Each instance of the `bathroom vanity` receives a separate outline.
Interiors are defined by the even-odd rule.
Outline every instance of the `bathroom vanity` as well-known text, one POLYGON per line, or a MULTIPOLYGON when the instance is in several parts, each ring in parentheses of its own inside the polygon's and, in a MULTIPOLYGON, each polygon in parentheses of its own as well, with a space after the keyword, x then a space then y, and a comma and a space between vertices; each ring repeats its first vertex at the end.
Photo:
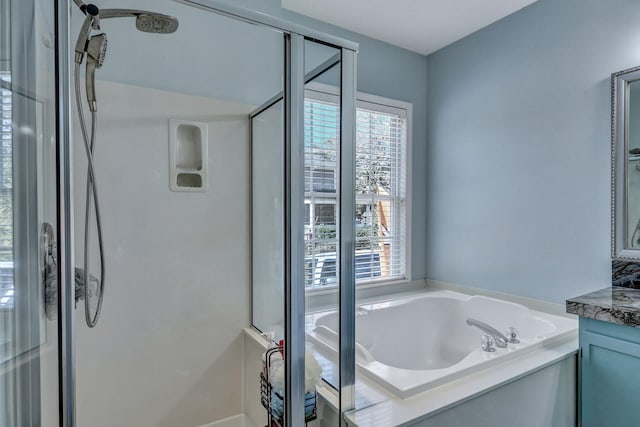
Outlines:
POLYGON ((608 425, 623 426, 640 426, 640 409, 637 404, 640 394, 640 289, 613 286, 588 294, 567 300, 567 312, 579 315, 579 339, 580 343, 579 364, 580 391, 579 418, 583 427, 595 427, 608 425))

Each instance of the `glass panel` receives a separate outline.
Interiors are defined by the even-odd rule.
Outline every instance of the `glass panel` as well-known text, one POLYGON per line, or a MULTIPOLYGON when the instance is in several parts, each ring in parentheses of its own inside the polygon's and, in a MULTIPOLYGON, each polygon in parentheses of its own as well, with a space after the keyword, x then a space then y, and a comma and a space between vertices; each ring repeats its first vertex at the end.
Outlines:
POLYGON ((37 0, 0 0, 0 425, 10 427, 58 425, 58 380, 56 300, 57 272, 55 251, 48 251, 55 238, 55 230, 49 224, 56 225, 55 116, 55 79, 53 42, 54 22, 54 3, 37 0))
MULTIPOLYGON (((337 285, 338 257, 338 157, 340 120, 339 109, 339 50, 306 40, 305 55, 306 86, 304 108, 304 175, 305 207, 303 220, 305 241, 304 287, 308 289, 330 289, 320 298, 307 298, 307 324, 313 335, 314 321, 318 313, 336 316, 338 299, 337 285)), ((253 117, 252 151, 253 167, 253 322, 257 328, 278 340, 283 336, 284 308, 280 305, 284 291, 284 253, 282 240, 284 219, 282 189, 284 185, 281 101, 279 101, 253 117)), ((317 351, 311 340, 307 347, 306 370, 315 374, 307 378, 305 398, 307 421, 322 413, 322 423, 337 424, 336 408, 315 396, 315 385, 323 378, 337 388, 338 380, 336 345, 338 334, 337 324, 330 332, 331 343, 323 342, 318 345, 325 351, 317 351), (313 401, 328 405, 325 410, 316 410, 313 401)))
MULTIPOLYGON (((251 112, 283 90, 283 34, 169 0, 145 2, 155 12, 174 16, 180 21, 176 33, 152 34, 137 31, 134 18, 102 19, 100 26, 110 40, 103 67, 95 71, 98 124, 94 158, 104 242, 106 278, 102 313, 95 328, 86 327, 82 300, 78 305, 76 315, 77 426, 81 427, 202 426, 228 418, 235 425, 264 425, 268 415, 260 401, 263 346, 244 329, 250 327, 252 253, 260 268, 263 298, 254 302, 254 319, 268 321, 270 309, 282 316, 282 295, 268 288, 283 274, 281 225, 282 171, 281 153, 282 105, 274 105, 254 120, 254 148, 258 149, 260 174, 251 179, 251 112), (254 201, 263 214, 252 217, 252 186, 266 192, 254 201), (263 234, 264 246, 252 246, 251 227, 263 234)), ((76 267, 83 265, 87 162, 78 119, 74 113, 74 163, 76 267)), ((100 278, 95 212, 92 205, 89 244, 91 276, 100 278)), ((75 8, 72 17, 77 32, 84 18, 75 8)), ((91 121, 83 89, 82 103, 87 121, 91 121)))
MULTIPOLYGON (((305 91, 304 124, 305 205, 308 216, 305 225, 305 266, 307 349, 307 372, 317 363, 321 368, 323 380, 337 390, 339 386, 338 352, 339 340, 339 274, 340 270, 339 243, 339 196, 340 102, 340 50, 307 40, 305 44, 305 70, 311 78, 306 79, 305 91)), ((322 421, 328 425, 338 425, 337 409, 325 402, 326 407, 321 411, 322 421)))
POLYGON ((284 158, 283 101, 281 100, 262 112, 252 118, 252 248, 253 324, 261 331, 274 333, 274 338, 278 341, 284 337, 284 193, 284 158))
POLYGON ((305 95, 304 120, 305 212, 309 213, 305 221, 305 255, 308 275, 305 279, 305 287, 309 288, 330 286, 334 288, 338 284, 336 267, 337 259, 338 225, 337 216, 339 212, 338 172, 340 119, 339 90, 339 73, 340 67, 335 55, 339 55, 339 51, 320 44, 307 41, 305 52, 306 63, 319 64, 309 72, 313 75, 320 73, 317 77, 307 80, 305 95))

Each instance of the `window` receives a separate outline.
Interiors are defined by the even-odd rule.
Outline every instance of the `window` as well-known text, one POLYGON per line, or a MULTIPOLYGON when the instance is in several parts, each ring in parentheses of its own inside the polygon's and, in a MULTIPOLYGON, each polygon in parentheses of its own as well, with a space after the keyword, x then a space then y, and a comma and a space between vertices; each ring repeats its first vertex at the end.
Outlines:
POLYGON ((305 257, 305 287, 309 288, 336 285, 337 213, 338 191, 337 193, 338 159, 337 144, 339 132, 339 112, 335 97, 320 99, 307 97, 304 104, 305 186, 305 257))
POLYGON ((0 71, 0 79, 3 83, 0 87, 0 309, 13 307, 14 292, 13 285, 13 182, 13 172, 12 167, 13 163, 12 136, 12 95, 10 89, 11 78, 9 72, 0 71))
MULTIPOLYGON (((355 270, 357 284, 406 279, 408 251, 407 214, 407 161, 409 105, 395 101, 362 95, 358 99, 356 117, 356 209, 355 213, 356 235, 355 270)), ((339 200, 337 180, 339 164, 338 153, 339 119, 338 98, 323 88, 320 90, 307 90, 305 104, 305 285, 308 289, 337 285, 336 269, 337 227, 339 200)))
POLYGON ((356 115, 356 177, 355 181, 356 199, 356 272, 368 272, 368 274, 360 273, 359 281, 400 279, 406 277, 406 239, 407 235, 406 231, 407 115, 406 110, 395 109, 359 100, 356 115), (362 268, 358 264, 359 254, 369 254, 369 260, 362 268))

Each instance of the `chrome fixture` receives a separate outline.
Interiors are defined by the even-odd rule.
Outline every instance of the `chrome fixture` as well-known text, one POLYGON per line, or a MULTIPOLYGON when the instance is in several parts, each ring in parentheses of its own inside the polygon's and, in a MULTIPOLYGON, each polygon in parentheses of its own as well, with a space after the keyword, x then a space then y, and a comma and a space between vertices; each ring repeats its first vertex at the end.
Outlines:
POLYGON ((509 339, 496 329, 489 325, 481 321, 469 317, 466 321, 467 325, 476 327, 490 336, 495 340, 495 345, 501 348, 507 347, 507 343, 510 342, 509 339))
POLYGON ((520 342, 518 338, 518 333, 517 329, 513 327, 509 327, 506 332, 506 336, 508 340, 509 343, 515 344, 519 344, 520 342))
POLYGON ((87 101, 91 112, 97 111, 97 103, 95 91, 95 70, 102 67, 106 55, 107 45, 107 41, 106 34, 99 34, 90 38, 86 46, 87 57, 85 83, 87 101))
POLYGON ((483 351, 488 352, 494 352, 496 351, 495 346, 496 345, 496 341, 493 336, 489 335, 482 335, 481 340, 481 347, 483 351))
POLYGON ((84 286, 85 319, 88 326, 92 328, 97 324, 101 311, 105 286, 105 266, 103 236, 93 154, 96 144, 97 122, 97 100, 95 90, 95 70, 101 68, 105 59, 107 47, 107 38, 105 33, 91 35, 92 30, 100 30, 101 20, 113 18, 136 17, 136 28, 141 31, 152 33, 174 33, 178 27, 178 21, 175 17, 142 10, 120 9, 107 9, 101 10, 93 4, 86 4, 79 0, 73 0, 86 17, 78 36, 75 48, 75 95, 81 131, 84 143, 87 160, 87 175, 86 198, 84 225, 84 242, 83 269, 76 269, 76 275, 81 274, 82 278, 76 277, 76 285, 80 281, 84 286), (95 210, 96 226, 98 241, 98 248, 100 263, 100 279, 96 280, 91 276, 89 266, 89 249, 90 221, 92 205, 91 198, 95 210), (90 133, 85 121, 80 90, 80 67, 85 57, 86 52, 86 98, 91 116, 91 122, 90 133), (89 297, 92 293, 89 286, 95 284, 95 294, 98 300, 95 311, 92 315, 90 311, 89 297))

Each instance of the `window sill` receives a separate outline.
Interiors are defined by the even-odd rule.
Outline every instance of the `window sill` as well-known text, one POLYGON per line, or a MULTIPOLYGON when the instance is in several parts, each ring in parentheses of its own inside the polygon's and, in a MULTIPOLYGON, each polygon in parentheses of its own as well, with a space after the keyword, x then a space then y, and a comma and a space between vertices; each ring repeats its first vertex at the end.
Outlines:
MULTIPOLYGON (((356 301, 366 298, 375 298, 380 297, 424 289, 427 282, 423 279, 414 281, 404 280, 383 281, 364 283, 356 286, 356 301)), ((339 288, 335 286, 328 289, 310 289, 305 292, 307 312, 311 312, 335 309, 339 292, 339 288)))
MULTIPOLYGON (((405 284, 409 282, 408 278, 402 278, 384 279, 359 283, 356 283, 356 290, 390 286, 405 284)), ((328 294, 335 293, 339 289, 339 285, 329 285, 325 286, 321 286, 306 288, 304 292, 308 295, 313 294, 328 294)))

